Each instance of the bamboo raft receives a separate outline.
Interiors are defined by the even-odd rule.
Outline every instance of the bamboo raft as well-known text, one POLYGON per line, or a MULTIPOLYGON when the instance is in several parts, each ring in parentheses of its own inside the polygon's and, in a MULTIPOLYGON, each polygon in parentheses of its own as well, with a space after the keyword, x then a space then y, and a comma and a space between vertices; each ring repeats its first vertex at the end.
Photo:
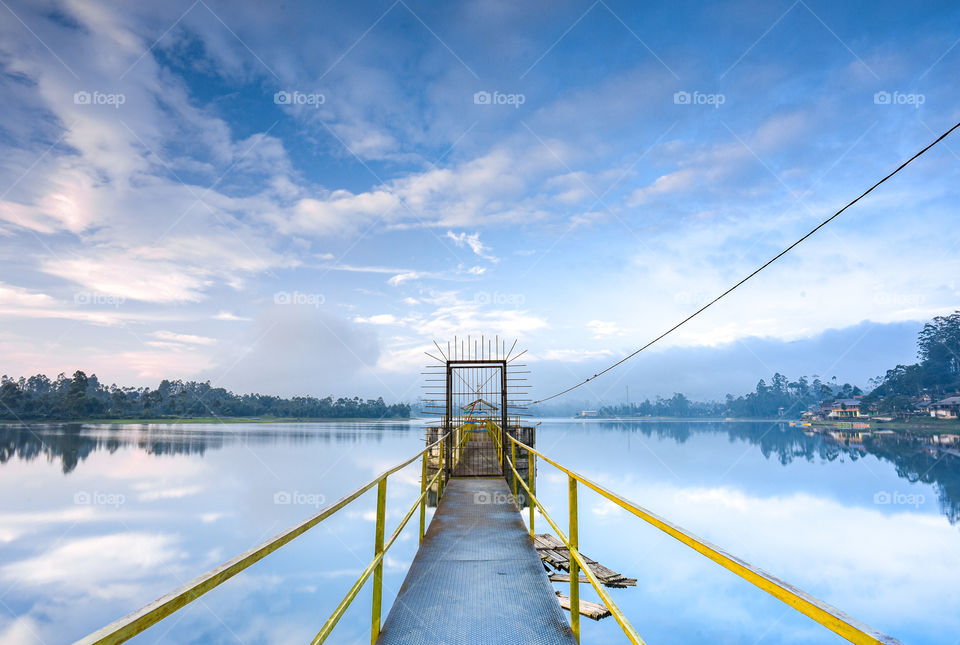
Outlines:
MULTIPOLYGON (((569 582, 570 560, 569 549, 557 538, 551 534, 536 534, 534 538, 534 546, 550 576, 550 580, 556 582, 569 582), (566 572, 565 576, 558 572, 566 572)), ((629 578, 598 563, 581 552, 581 555, 593 573, 604 586, 612 588, 623 588, 637 585, 637 579, 629 578)), ((580 577, 580 583, 588 582, 586 578, 580 577)))

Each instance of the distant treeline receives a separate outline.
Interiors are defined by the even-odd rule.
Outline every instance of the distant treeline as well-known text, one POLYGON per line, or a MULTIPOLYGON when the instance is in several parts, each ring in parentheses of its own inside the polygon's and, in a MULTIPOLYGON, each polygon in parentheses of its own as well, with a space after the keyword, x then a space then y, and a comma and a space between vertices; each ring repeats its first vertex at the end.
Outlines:
POLYGON ((382 398, 374 399, 297 396, 289 399, 261 394, 235 394, 223 388, 211 386, 210 382, 190 382, 163 380, 156 389, 102 385, 96 377, 77 370, 70 379, 61 373, 54 381, 42 374, 16 380, 4 375, 0 380, 0 419, 46 419, 65 420, 106 418, 129 419, 145 418, 236 417, 327 418, 410 418, 410 406, 406 404, 386 405, 382 398))
POLYGON ((691 418, 704 417, 771 418, 781 416, 798 416, 811 405, 827 400, 852 397, 863 393, 859 388, 848 383, 841 385, 823 382, 818 378, 801 377, 793 382, 781 374, 775 373, 769 385, 763 379, 758 382, 755 391, 738 397, 728 394, 724 402, 692 402, 684 394, 676 393, 670 398, 657 397, 653 402, 648 399, 643 402, 602 407, 597 414, 602 417, 623 417, 642 416, 691 418))
MULTIPOLYGON (((776 372, 769 385, 762 379, 757 385, 755 391, 738 397, 728 394, 724 402, 692 402, 680 392, 667 399, 658 397, 653 401, 602 407, 597 414, 602 417, 660 416, 679 417, 707 417, 770 418, 780 416, 795 417, 816 404, 863 395, 859 387, 848 384, 838 385, 835 381, 827 383, 815 378, 802 377, 794 381, 776 372)), ((918 364, 898 365, 881 376, 870 379, 871 391, 863 397, 863 402, 883 414, 906 416, 916 411, 921 397, 925 395, 934 400, 960 390, 960 310, 948 316, 940 316, 925 324, 918 336, 918 364)))

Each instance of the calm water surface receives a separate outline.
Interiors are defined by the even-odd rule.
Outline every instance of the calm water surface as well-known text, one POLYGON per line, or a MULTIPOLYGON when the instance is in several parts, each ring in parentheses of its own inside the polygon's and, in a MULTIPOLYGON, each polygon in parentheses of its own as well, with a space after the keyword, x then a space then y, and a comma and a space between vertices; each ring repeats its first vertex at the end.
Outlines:
MULTIPOLYGON (((82 637, 288 527, 422 447, 423 423, 355 423, 115 426, 0 426, 0 643, 63 643, 82 637)), ((891 439, 862 446, 839 444, 770 423, 588 422, 547 419, 538 429, 538 447, 572 468, 906 643, 957 643, 960 627, 960 458, 914 443, 891 439)), ((648 643, 839 643, 845 641, 655 529, 580 488, 580 543, 586 554, 638 580, 638 587, 610 592, 648 643)), ((301 643, 310 641, 373 555, 374 491, 337 515, 135 639, 139 643, 301 643)), ((414 519, 386 558, 384 606, 391 605, 418 544, 414 519)), ((388 524, 396 524, 419 492, 419 468, 415 465, 389 479, 388 524)), ((369 643, 369 587, 342 619, 330 643, 369 643)), ((559 521, 566 522, 566 479, 546 464, 538 467, 538 494, 559 521)), ((583 622, 583 643, 626 643, 614 619, 583 622)))

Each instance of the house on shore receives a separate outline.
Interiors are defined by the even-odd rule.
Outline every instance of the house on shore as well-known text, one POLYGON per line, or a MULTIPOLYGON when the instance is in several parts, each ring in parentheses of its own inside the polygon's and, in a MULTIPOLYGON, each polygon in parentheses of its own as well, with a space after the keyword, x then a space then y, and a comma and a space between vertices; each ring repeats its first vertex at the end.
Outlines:
POLYGON ((951 396, 935 402, 930 405, 930 417, 948 419, 957 419, 960 415, 960 396, 951 396))
POLYGON ((826 417, 830 419, 851 418, 857 418, 861 416, 860 408, 861 406, 861 400, 857 398, 851 399, 840 399, 836 400, 830 404, 827 412, 826 417))

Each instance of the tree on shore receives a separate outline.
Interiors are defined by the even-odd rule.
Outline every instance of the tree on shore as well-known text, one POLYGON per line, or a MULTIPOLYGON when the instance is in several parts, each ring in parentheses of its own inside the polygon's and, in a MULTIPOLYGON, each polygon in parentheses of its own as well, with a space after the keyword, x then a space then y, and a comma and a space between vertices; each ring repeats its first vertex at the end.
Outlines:
POLYGON ((156 389, 112 386, 107 387, 100 383, 96 376, 77 370, 70 379, 61 373, 54 382, 42 374, 16 380, 4 375, 0 380, 0 419, 55 419, 60 420, 110 418, 125 418, 256 417, 311 418, 410 418, 410 406, 403 403, 388 405, 380 398, 375 399, 298 396, 287 399, 271 395, 251 394, 239 395, 205 382, 163 380, 156 389))

